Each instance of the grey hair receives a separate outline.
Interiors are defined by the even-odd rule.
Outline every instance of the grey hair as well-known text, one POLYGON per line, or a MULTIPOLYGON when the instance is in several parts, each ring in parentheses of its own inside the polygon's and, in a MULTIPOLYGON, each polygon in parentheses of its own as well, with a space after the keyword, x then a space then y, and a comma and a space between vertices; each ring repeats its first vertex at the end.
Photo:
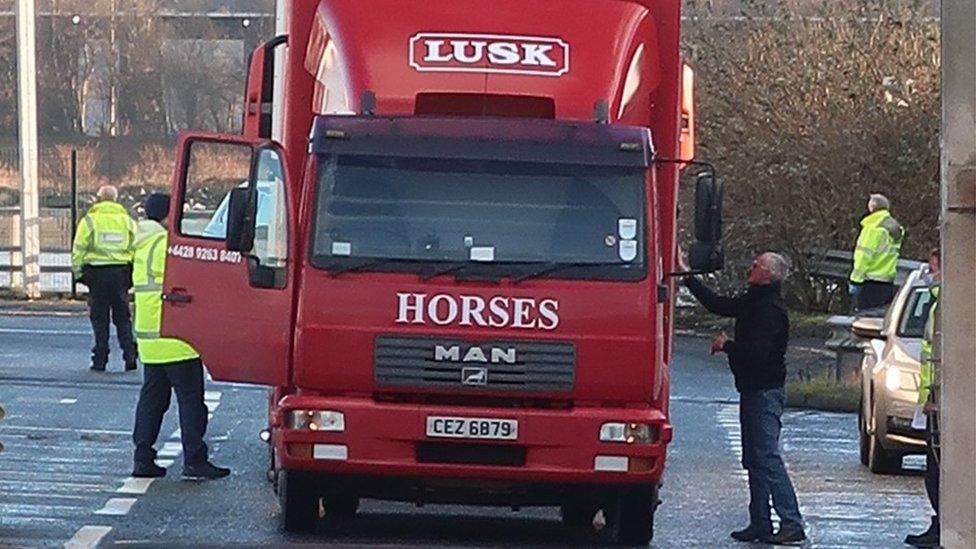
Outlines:
POLYGON ((100 201, 117 201, 119 192, 115 186, 111 185, 102 185, 97 192, 97 199, 100 201))
POLYGON ((770 274, 773 281, 779 283, 783 282, 787 278, 790 266, 789 261, 783 256, 777 253, 771 252, 765 252, 762 256, 764 266, 770 274))
POLYGON ((873 208, 873 210, 879 210, 890 209, 890 201, 886 196, 882 194, 875 193, 870 195, 869 203, 873 208))

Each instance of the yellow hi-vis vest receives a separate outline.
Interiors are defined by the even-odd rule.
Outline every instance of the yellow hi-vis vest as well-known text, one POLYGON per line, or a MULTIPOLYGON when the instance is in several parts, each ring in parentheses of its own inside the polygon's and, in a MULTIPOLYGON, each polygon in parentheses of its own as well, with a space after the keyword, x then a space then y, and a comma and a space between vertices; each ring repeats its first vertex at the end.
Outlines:
POLYGON ((933 343, 940 290, 940 286, 933 286, 930 290, 933 297, 933 302, 929 310, 923 337, 921 342, 920 357, 920 380, 919 387, 918 404, 924 404, 928 401, 935 378, 935 367, 933 361, 933 343))
POLYGON ((93 205, 78 224, 72 250, 72 268, 77 279, 85 265, 100 266, 125 265, 132 262, 136 224, 122 205, 111 201, 103 201, 93 205))
POLYGON ((865 217, 861 222, 862 228, 858 237, 854 254, 853 268, 850 278, 851 283, 859 284, 869 281, 888 283, 895 281, 900 250, 905 234, 905 230, 891 215, 887 209, 876 211, 865 217))
POLYGON ((165 228, 156 221, 147 220, 139 222, 135 245, 132 280, 135 297, 135 312, 134 327, 140 359, 146 366, 159 366, 194 359, 200 357, 190 345, 178 339, 161 337, 160 332, 162 317, 162 288, 168 242, 168 234, 165 228))

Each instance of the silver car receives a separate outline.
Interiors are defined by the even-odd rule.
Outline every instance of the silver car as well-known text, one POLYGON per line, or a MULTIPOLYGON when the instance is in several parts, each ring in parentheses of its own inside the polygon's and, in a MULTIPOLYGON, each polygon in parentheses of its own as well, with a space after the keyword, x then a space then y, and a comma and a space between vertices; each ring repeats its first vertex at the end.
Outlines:
POLYGON ((861 367, 862 395, 859 413, 860 461, 874 473, 893 474, 901 471, 903 456, 913 454, 924 454, 926 450, 926 433, 922 422, 915 420, 920 376, 920 345, 932 300, 927 267, 912 272, 881 319, 863 315, 855 320, 853 327, 854 334, 867 340, 861 367))

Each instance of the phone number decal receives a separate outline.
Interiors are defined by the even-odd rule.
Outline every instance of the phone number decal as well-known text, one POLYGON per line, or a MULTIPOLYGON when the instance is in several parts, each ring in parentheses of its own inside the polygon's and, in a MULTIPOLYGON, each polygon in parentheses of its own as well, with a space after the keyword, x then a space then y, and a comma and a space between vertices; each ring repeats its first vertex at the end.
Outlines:
POLYGON ((190 260, 217 263, 238 264, 242 262, 242 256, 240 252, 228 251, 223 249, 184 245, 175 245, 168 248, 168 255, 190 260))

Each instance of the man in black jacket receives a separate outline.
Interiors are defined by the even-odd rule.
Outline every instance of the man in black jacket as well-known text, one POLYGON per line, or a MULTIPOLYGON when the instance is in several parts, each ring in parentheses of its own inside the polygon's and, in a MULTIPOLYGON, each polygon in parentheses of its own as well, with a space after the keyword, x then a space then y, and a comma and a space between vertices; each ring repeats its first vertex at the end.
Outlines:
POLYGON ((789 322, 786 308, 781 296, 781 285, 787 274, 788 264, 782 256, 774 253, 766 253, 759 256, 748 270, 749 289, 743 294, 735 297, 718 296, 695 277, 686 277, 684 283, 707 310, 721 316, 735 318, 734 338, 730 338, 723 332, 714 337, 711 348, 712 354, 726 353, 740 396, 740 415, 743 467, 748 471, 750 496, 750 523, 745 529, 731 533, 737 541, 782 544, 801 543, 806 539, 794 489, 780 454, 781 417, 785 404, 785 356, 789 335, 789 322), (782 522, 779 531, 774 535, 771 521, 770 498, 782 522))

